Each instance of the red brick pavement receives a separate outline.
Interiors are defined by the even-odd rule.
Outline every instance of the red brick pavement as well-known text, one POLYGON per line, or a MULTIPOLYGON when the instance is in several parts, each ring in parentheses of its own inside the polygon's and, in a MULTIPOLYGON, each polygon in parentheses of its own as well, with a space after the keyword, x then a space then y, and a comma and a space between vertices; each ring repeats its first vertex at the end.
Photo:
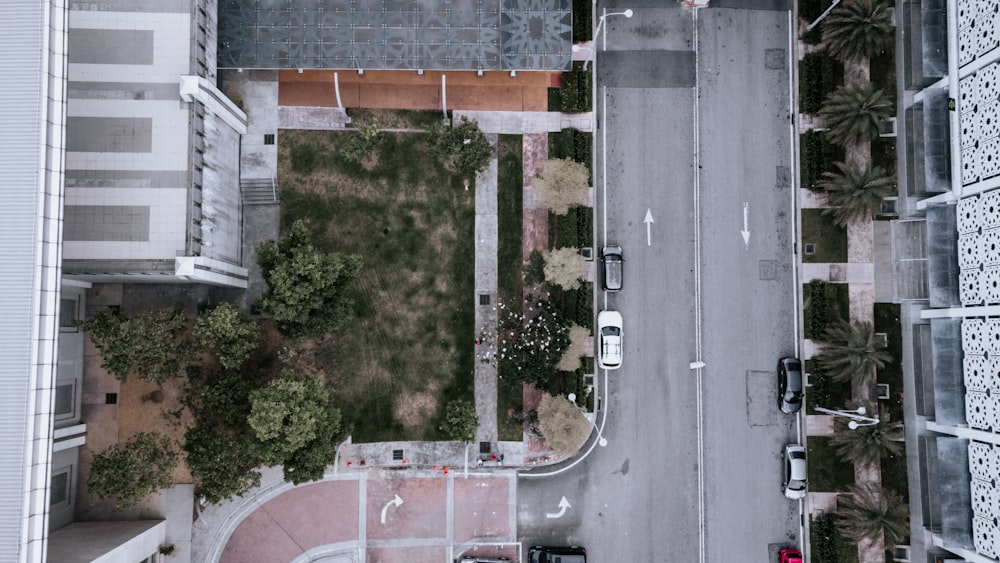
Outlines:
POLYGON ((366 507, 366 530, 368 539, 413 538, 445 538, 447 533, 447 481, 442 478, 423 478, 390 477, 379 480, 369 480, 367 484, 366 507), (397 495, 403 500, 403 505, 389 507, 386 511, 386 524, 381 524, 381 515, 383 508, 397 495))
POLYGON ((454 526, 453 535, 455 543, 459 543, 490 538, 505 538, 510 535, 509 514, 509 480, 504 478, 471 478, 469 479, 455 479, 454 484, 454 526))

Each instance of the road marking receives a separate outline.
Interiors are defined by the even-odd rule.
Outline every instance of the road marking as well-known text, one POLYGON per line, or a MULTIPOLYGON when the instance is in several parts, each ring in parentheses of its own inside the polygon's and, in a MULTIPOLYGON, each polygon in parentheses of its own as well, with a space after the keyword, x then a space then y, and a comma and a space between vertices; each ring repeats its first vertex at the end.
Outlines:
POLYGON ((562 517, 565 513, 568 507, 572 507, 564 495, 558 505, 559 512, 555 513, 546 513, 546 518, 554 519, 562 517))
POLYGON ((643 221, 646 225, 647 235, 647 246, 651 246, 651 225, 654 221, 649 208, 648 207, 646 212, 645 217, 643 221))
MULTIPOLYGON (((700 158, 699 147, 699 96, 700 84, 698 30, 698 9, 693 9, 692 14, 693 45, 695 60, 695 87, 693 99, 694 143, 694 156, 693 169, 694 173, 695 255, 694 268, 695 290, 695 362, 703 362, 702 353, 701 268, 700 186, 699 181, 700 158)), ((703 402, 703 390, 702 385, 703 369, 699 368, 695 371, 696 379, 696 403, 697 411, 696 426, 698 458, 698 524, 699 546, 699 563, 705 563, 706 557, 705 491, 703 402)))
POLYGON ((742 237, 745 244, 745 248, 748 252, 749 246, 750 232, 748 222, 748 202, 744 201, 743 204, 743 229, 741 232, 742 237))
POLYGON ((391 504, 397 508, 404 503, 403 499, 397 494, 394 498, 387 502, 383 508, 381 512, 381 523, 384 524, 386 523, 387 511, 391 504))

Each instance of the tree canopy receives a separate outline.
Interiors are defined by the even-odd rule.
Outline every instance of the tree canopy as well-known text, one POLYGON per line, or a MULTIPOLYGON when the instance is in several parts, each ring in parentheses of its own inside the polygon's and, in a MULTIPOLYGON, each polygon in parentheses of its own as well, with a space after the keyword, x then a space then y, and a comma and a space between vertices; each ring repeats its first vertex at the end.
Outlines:
POLYGON ((544 394, 537 409, 539 428, 548 445, 556 454, 564 456, 575 454, 591 430, 591 424, 584 416, 579 407, 571 402, 566 397, 544 394))
POLYGON ((819 113, 824 122, 827 138, 832 142, 845 147, 873 140, 878 137, 882 123, 893 114, 893 102, 881 90, 877 90, 873 84, 867 82, 846 84, 831 92, 823 103, 819 113))
POLYGON ((453 400, 446 405, 444 420, 438 429, 450 440, 469 442, 474 440, 479 421, 474 404, 466 400, 453 400))
POLYGON ((565 215, 571 207, 582 204, 586 198, 589 188, 589 173, 585 164, 568 159, 555 158, 544 162, 534 181, 533 187, 536 198, 547 206, 557 215, 565 215))
POLYGON ((216 354, 224 369, 235 369, 243 365, 257 346, 258 332, 256 322, 243 316, 236 305, 232 303, 222 303, 213 309, 200 315, 196 321, 193 333, 196 340, 201 348, 210 350, 216 354))
POLYGON ((882 0, 851 0, 837 5, 822 22, 822 37, 828 51, 835 57, 843 61, 856 60, 874 57, 887 48, 895 39, 892 21, 892 7, 882 0))
POLYGON ((178 462, 178 453, 173 443, 161 434, 153 432, 145 432, 134 435, 126 444, 116 444, 94 456, 87 482, 88 492, 102 499, 114 499, 115 509, 120 510, 134 506, 156 491, 172 485, 172 473, 178 462))
POLYGON ((843 162, 836 162, 837 172, 825 172, 817 185, 824 190, 828 203, 833 206, 824 212, 833 215, 836 224, 845 227, 852 223, 858 223, 870 220, 881 211, 883 199, 896 194, 896 183, 894 177, 888 174, 880 167, 849 165, 843 162))
POLYGON ((353 306, 352 290, 362 268, 362 258, 356 255, 321 251, 312 245, 307 227, 301 220, 294 223, 277 241, 266 241, 257 247, 257 261, 261 268, 269 289, 260 302, 261 311, 272 316, 280 332, 291 338, 318 336, 337 330, 350 316, 353 306))
POLYGON ((545 280, 564 289, 578 289, 582 283, 580 277, 583 272, 584 259, 577 248, 569 247, 548 250, 544 254, 544 274, 545 280))
POLYGON ((166 309, 145 312, 131 319, 126 319, 117 308, 103 308, 80 325, 81 329, 88 333, 93 343, 101 353, 103 367, 118 380, 124 382, 131 374, 145 381, 160 383, 181 373, 193 360, 193 352, 187 340, 181 337, 186 325, 186 318, 181 311, 166 309))
POLYGON ((462 115, 460 122, 449 126, 442 122, 435 122, 430 129, 429 146, 433 152, 447 169, 467 178, 473 178, 480 172, 486 169, 494 153, 494 149, 485 134, 480 129, 477 122, 462 115))

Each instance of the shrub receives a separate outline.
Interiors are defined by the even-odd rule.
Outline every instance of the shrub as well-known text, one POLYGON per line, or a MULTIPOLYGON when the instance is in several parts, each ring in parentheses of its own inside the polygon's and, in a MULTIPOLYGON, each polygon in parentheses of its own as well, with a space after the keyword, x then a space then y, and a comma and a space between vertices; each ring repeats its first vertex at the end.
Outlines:
POLYGON ((817 193, 824 191, 817 185, 825 172, 834 170, 834 162, 843 158, 838 155, 842 150, 827 142, 822 133, 815 131, 807 131, 800 136, 800 149, 801 171, 800 186, 817 193))
POLYGON ((557 217, 559 227, 558 234, 558 247, 569 247, 576 246, 578 239, 578 211, 579 207, 571 207, 565 214, 557 217))
MULTIPOLYGON (((588 171, 585 165, 568 159, 550 159, 544 162, 534 181, 534 191, 538 201, 546 205, 554 214, 565 215, 574 206, 583 202, 589 190, 588 171)), ((576 241, 575 235, 571 240, 576 241)), ((575 217, 573 227, 575 228, 575 217)))
POLYGON ((112 499, 116 501, 115 509, 119 510, 134 506, 159 489, 172 486, 172 473, 177 464, 178 454, 172 442, 161 434, 153 432, 149 433, 144 432, 134 435, 125 445, 114 445, 94 456, 87 482, 89 492, 102 499, 112 499))
POLYGON ((545 277, 548 282, 566 289, 576 289, 581 285, 580 274, 581 276, 584 260, 576 247, 565 247, 551 250, 545 253, 545 277))
POLYGON ((445 417, 438 429, 450 440, 469 442, 474 441, 479 421, 474 404, 466 400, 453 400, 448 403, 445 409, 445 417))
POLYGON ((218 356, 220 364, 226 369, 236 369, 243 365, 257 346, 257 325, 253 320, 243 317, 237 306, 231 303, 223 303, 212 310, 199 316, 196 322, 193 333, 196 340, 201 347, 212 351, 218 356))
POLYGON ((542 398, 537 410, 539 428, 550 448, 558 455, 567 456, 575 453, 591 431, 591 424, 584 416, 580 409, 563 396, 556 397, 545 393, 542 398))
POLYGON ((181 335, 186 326, 186 318, 182 312, 169 309, 145 312, 131 319, 125 319, 118 308, 104 308, 80 325, 81 329, 89 334, 90 338, 101 353, 103 368, 120 381, 124 382, 132 374, 145 381, 161 383, 180 374, 192 360, 193 354, 189 342, 181 335))
POLYGON ((528 263, 524 265, 524 284, 527 286, 533 286, 542 284, 545 280, 545 276, 544 272, 545 262, 543 254, 537 250, 533 250, 529 256, 528 263))
POLYGON ((808 53, 799 63, 800 72, 799 81, 800 96, 799 101, 799 110, 806 114, 816 114, 820 109, 827 94, 835 90, 835 67, 838 63, 831 57, 823 52, 808 53))

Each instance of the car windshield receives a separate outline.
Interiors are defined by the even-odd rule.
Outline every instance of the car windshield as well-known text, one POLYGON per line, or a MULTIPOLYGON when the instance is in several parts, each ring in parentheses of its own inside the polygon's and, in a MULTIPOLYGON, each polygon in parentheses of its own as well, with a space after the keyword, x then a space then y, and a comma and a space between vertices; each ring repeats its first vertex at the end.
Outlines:
POLYGON ((797 491, 804 490, 806 486, 806 482, 802 480, 791 480, 786 487, 790 490, 797 491))
POLYGON ((619 336, 621 332, 620 328, 612 326, 607 326, 602 329, 602 334, 605 336, 619 336))

